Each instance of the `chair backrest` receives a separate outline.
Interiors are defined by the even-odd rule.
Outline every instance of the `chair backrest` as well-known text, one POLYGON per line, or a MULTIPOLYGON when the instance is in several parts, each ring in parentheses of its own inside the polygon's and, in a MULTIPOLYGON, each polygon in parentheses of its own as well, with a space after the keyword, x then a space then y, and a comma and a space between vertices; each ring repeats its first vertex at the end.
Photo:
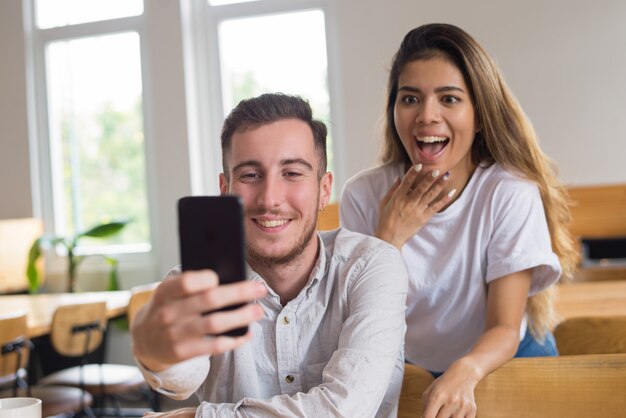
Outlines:
POLYGON ((50 338, 53 346, 59 354, 70 357, 84 356, 96 350, 102 342, 103 334, 107 324, 106 313, 106 302, 94 302, 81 304, 67 305, 57 308, 53 316, 50 338))
POLYGON ((570 227, 574 236, 579 237, 593 238, 626 237, 626 184, 617 185, 576 187, 567 188, 574 205, 571 210, 572 214, 572 223, 570 227))
MULTIPOLYGON (((16 293, 28 290, 28 281, 26 272, 29 250, 34 241, 43 233, 43 224, 40 219, 30 218, 21 218, 17 219, 4 219, 0 220, 0 293, 16 293)), ((37 268, 42 268, 43 258, 37 268)))
POLYGON ((127 314, 129 323, 132 323, 139 309, 143 307, 151 298, 158 283, 154 283, 146 286, 139 286, 135 288, 131 289, 131 296, 129 301, 129 305, 127 314))
POLYGON ((554 331, 554 334, 557 344, 560 355, 607 354, 626 353, 626 317, 620 316, 615 317, 588 317, 570 318, 558 324, 554 331))
POLYGON ((0 317, 0 383, 4 384, 8 382, 14 381, 17 376, 16 372, 21 368, 25 368, 27 364, 29 351, 26 337, 27 333, 27 318, 25 313, 21 312, 15 312, 17 313, 4 315, 0 317))
POLYGON ((613 417, 624 416, 626 410, 626 354, 608 354, 604 355, 522 358, 512 360, 483 379, 475 389, 478 416, 494 418, 542 418, 565 417, 571 418, 596 417, 613 417))
POLYGON ((326 206, 318 216, 318 230, 332 230, 338 228, 340 224, 339 219, 339 204, 335 203, 331 203, 326 206))
POLYGON ((422 394, 434 380, 433 375, 425 369, 409 364, 405 364, 403 380, 398 411, 398 418, 421 418, 423 409, 422 394))
MULTIPOLYGON (((501 418, 543 418, 566 417, 570 418, 603 417, 625 417, 626 404, 626 354, 606 354, 599 355, 523 358, 513 359, 483 379, 477 386, 475 390, 478 417, 501 418)), ((427 371, 411 365, 406 365, 398 415, 399 418, 417 418, 422 416, 423 407, 421 395, 433 381, 433 377, 427 371)))

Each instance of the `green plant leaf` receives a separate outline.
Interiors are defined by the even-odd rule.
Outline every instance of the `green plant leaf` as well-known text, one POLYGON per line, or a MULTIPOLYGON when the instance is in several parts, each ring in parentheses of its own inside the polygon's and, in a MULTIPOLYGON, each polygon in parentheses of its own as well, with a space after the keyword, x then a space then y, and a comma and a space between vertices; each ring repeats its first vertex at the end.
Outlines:
POLYGON ((84 232, 77 235, 76 240, 81 237, 103 238, 111 236, 121 231, 130 221, 126 220, 122 221, 117 221, 101 224, 94 227, 84 232))
POLYGON ((37 238, 33 243, 29 251, 26 273, 28 280, 29 289, 29 293, 36 293, 40 286, 40 278, 39 273, 36 267, 36 263, 41 255, 41 247, 40 249, 41 238, 37 238))
POLYGON ((28 279, 29 293, 36 293, 41 285, 41 278, 38 270, 35 265, 42 254, 42 248, 46 249, 49 247, 53 247, 59 244, 63 244, 67 249, 67 244, 63 237, 49 236, 44 235, 34 241, 29 251, 26 273, 28 279))
POLYGON ((120 290, 119 279, 118 265, 119 263, 117 259, 112 257, 104 256, 103 257, 106 261, 111 267, 109 274, 109 281, 107 289, 109 291, 113 291, 120 290))

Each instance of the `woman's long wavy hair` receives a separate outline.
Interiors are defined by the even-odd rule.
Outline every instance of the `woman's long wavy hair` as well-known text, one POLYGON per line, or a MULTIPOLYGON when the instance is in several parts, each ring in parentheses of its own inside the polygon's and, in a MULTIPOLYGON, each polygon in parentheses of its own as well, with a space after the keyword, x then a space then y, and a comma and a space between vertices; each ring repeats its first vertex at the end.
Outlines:
MULTIPOLYGON (((411 164, 410 158, 402 144, 394 123, 394 108, 397 97, 399 75, 407 63, 417 60, 426 60, 435 57, 446 59, 460 70, 470 91, 480 132, 474 139, 471 151, 472 162, 476 165, 487 166, 495 163, 538 184, 543 202, 553 249, 559 258, 565 279, 571 277, 578 260, 578 252, 568 228, 570 221, 570 200, 564 187, 557 179, 555 164, 541 151, 534 129, 521 107, 507 86, 498 68, 487 52, 468 34, 458 27, 447 24, 427 24, 412 30, 406 35, 393 59, 389 75, 382 162, 411 164)), ((554 286, 530 298, 527 305, 527 312, 529 316, 529 328, 534 336, 542 338, 554 323, 555 315, 553 308, 554 286)))

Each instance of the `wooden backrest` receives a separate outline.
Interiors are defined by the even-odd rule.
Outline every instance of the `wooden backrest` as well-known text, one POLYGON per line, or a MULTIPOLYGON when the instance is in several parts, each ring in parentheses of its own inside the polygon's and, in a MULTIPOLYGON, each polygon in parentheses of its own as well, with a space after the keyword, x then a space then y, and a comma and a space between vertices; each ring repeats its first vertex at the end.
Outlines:
POLYGON ((476 388, 477 415, 481 417, 498 418, 543 418, 566 417, 571 418, 604 417, 620 417, 626 414, 626 354, 597 355, 525 358, 514 359, 492 373, 480 382, 476 388))
POLYGON ((398 418, 421 418, 423 409, 422 394, 434 380, 432 374, 424 369, 410 364, 405 364, 402 388, 399 403, 398 414, 398 418))
POLYGON ((318 230, 332 230, 338 228, 340 224, 339 219, 339 203, 331 203, 326 206, 318 216, 318 230))
MULTIPOLYGON (((27 337, 27 316, 23 311, 0 316, 0 347, 5 347, 5 344, 25 341, 27 337)), ((16 375, 15 372, 20 368, 25 368, 27 364, 29 351, 28 346, 24 346, 22 349, 21 363, 18 368, 18 355, 17 351, 10 352, 3 354, 0 350, 0 382, 3 383, 14 380, 16 375)))
POLYGON ((605 354, 626 353, 626 317, 619 316, 617 317, 589 317, 571 318, 562 322, 555 328, 554 333, 560 355, 605 354))
POLYGON ((590 238, 609 237, 626 237, 626 184, 618 185, 578 187, 567 188, 574 205, 571 210, 573 221, 570 228, 574 236, 590 238))
POLYGON ((129 323, 132 323, 139 309, 143 307, 151 298, 158 283, 154 283, 146 286, 139 286, 135 288, 131 289, 131 296, 129 301, 129 305, 127 314, 129 323))
MULTIPOLYGON (((599 417, 620 417, 626 414, 626 354, 606 354, 600 355, 525 358, 513 359, 483 379, 477 386, 475 390, 478 417, 497 418, 548 418, 561 417, 576 418, 599 417)), ((432 376, 426 371, 415 366, 405 365, 405 374, 403 383, 398 418, 417 418, 422 416, 423 408, 421 396, 433 380, 432 376)))
POLYGON ((106 327, 107 322, 106 317, 106 302, 94 302, 81 304, 67 305, 57 308, 53 316, 50 338, 53 346, 58 353, 65 356, 72 357, 81 356, 93 352, 102 343, 103 333, 106 327), (97 328, 91 329, 91 335, 85 330, 81 330, 81 328, 93 326, 97 328), (89 338, 89 345, 86 351, 87 338, 89 338))
MULTIPOLYGON (((0 293, 14 293, 24 291, 28 289, 28 281, 26 272, 29 250, 34 241, 43 233, 43 224, 40 219, 30 218, 21 218, 19 219, 6 219, 0 220, 0 293)), ((38 268, 42 268, 41 262, 38 268)))

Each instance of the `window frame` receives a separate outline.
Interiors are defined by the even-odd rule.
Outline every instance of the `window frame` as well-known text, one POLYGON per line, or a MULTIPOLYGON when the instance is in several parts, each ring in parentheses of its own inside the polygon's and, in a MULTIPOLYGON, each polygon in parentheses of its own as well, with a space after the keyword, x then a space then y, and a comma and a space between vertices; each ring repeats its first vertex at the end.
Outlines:
MULTIPOLYGON (((334 139, 332 149, 334 161, 333 173, 336 183, 344 179, 341 162, 343 155, 338 137, 341 125, 338 110, 340 106, 338 99, 339 94, 335 92, 338 78, 336 52, 333 47, 336 43, 332 23, 332 12, 329 0, 260 0, 231 4, 211 6, 207 0, 189 0, 183 3, 183 14, 188 24, 182 25, 185 29, 186 51, 190 65, 186 61, 187 97, 189 120, 191 186, 193 194, 218 194, 218 173, 222 171, 221 150, 219 134, 223 121, 224 114, 218 27, 222 21, 226 20, 313 10, 320 10, 324 15, 328 78, 329 112, 331 123, 328 127, 334 139)), ((339 200, 335 193, 332 200, 339 200)))
MULTIPOLYGON (((30 154, 33 195, 33 214, 43 220, 45 234, 60 234, 56 227, 63 223, 64 214, 56 213, 54 199, 58 181, 53 176, 55 163, 51 141, 48 90, 48 66, 46 61, 47 47, 53 42, 73 40, 126 33, 136 33, 139 40, 139 46, 142 86, 142 101, 144 144, 144 153, 146 176, 146 193, 148 201, 148 211, 150 238, 147 244, 108 245, 90 246, 88 250, 78 248, 78 255, 100 254, 113 255, 120 261, 121 271, 147 269, 151 271, 153 266, 154 234, 154 215, 152 211, 151 164, 149 160, 149 108, 146 104, 149 96, 147 78, 147 64, 145 56, 145 39, 144 20, 145 11, 139 15, 47 28, 38 28, 36 20, 36 0, 24 0, 24 25, 26 29, 26 54, 28 77, 28 105, 30 140, 30 154)), ((54 275, 65 271, 65 254, 48 251, 46 255, 47 270, 54 275)), ((86 272, 107 271, 108 267, 91 262, 86 264, 86 272)))

